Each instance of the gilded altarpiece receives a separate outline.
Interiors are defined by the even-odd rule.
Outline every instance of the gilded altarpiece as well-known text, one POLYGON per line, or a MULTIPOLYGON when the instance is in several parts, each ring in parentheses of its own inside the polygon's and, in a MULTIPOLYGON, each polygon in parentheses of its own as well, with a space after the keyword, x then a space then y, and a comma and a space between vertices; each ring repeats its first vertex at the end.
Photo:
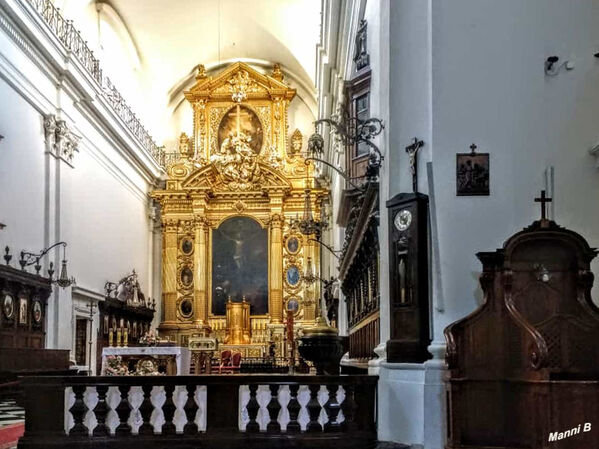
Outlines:
POLYGON ((160 202, 163 229, 162 288, 164 318, 160 326, 161 333, 174 337, 182 346, 200 328, 208 330, 222 342, 243 344, 248 340, 236 342, 229 331, 223 301, 241 302, 245 298, 250 305, 250 342, 257 347, 244 353, 255 357, 274 340, 278 353, 283 346, 284 310, 294 310, 297 325, 313 324, 315 316, 315 286, 308 286, 302 278, 309 257, 318 271, 319 253, 316 245, 289 223, 303 212, 306 187, 311 189, 314 213, 319 214, 319 199, 329 193, 315 184, 312 164, 306 163, 301 153, 301 134, 288 135, 287 109, 296 91, 285 84, 281 70, 276 64, 271 75, 263 75, 244 63, 235 63, 215 77, 207 76, 201 66, 196 77, 197 82, 185 95, 194 111, 193 135, 181 134, 178 154, 168 166, 166 188, 152 192, 152 197, 160 202), (253 279, 251 283, 226 281, 237 272, 253 279), (267 272, 257 271, 255 276, 244 267, 248 264, 258 271, 260 266, 266 267, 267 272), (251 223, 240 220, 238 225, 228 219, 247 216, 251 223), (257 258, 267 258, 266 264, 252 263, 257 258), (262 274, 266 282, 264 291, 260 282, 262 274), (266 235, 262 241, 260 228, 266 235), (247 283, 249 292, 242 291, 247 283))

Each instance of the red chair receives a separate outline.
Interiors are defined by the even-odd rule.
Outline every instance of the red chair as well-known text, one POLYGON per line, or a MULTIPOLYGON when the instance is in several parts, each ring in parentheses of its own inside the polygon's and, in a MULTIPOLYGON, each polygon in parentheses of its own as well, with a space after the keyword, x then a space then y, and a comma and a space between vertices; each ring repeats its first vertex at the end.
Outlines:
POLYGON ((230 350, 225 350, 221 352, 221 361, 219 367, 219 374, 222 373, 222 370, 231 367, 231 356, 232 354, 230 350))
POLYGON ((240 370, 241 361, 242 357, 241 353, 237 352, 235 353, 234 353, 229 364, 225 366, 221 365, 221 369, 220 367, 219 372, 220 374, 222 371, 230 373, 239 372, 240 370))

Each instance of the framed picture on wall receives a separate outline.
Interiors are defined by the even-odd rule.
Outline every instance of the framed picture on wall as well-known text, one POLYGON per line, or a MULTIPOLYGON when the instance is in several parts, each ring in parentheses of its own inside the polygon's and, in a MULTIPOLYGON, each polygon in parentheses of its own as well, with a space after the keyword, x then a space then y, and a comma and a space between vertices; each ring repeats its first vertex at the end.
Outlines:
POLYGON ((32 312, 33 321, 35 325, 41 325, 43 317, 42 305, 40 301, 36 299, 33 303, 32 312))
POLYGON ((475 144, 470 145, 471 153, 458 153, 456 159, 456 192, 457 196, 486 196, 490 194, 490 174, 489 153, 477 153, 475 144))
POLYGON ((4 296, 3 307, 3 311, 5 318, 9 320, 13 320, 14 316, 14 310, 15 306, 13 296, 7 294, 4 296))
POLYGON ((26 325, 28 322, 28 309, 27 298, 22 297, 20 298, 19 299, 19 324, 26 325))

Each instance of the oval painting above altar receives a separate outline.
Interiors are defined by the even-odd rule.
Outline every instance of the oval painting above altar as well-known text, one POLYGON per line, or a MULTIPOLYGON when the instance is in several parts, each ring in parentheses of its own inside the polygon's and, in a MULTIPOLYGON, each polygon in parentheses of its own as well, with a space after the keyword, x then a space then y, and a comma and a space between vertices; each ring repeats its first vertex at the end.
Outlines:
POLYGON ((179 309, 180 309, 180 313, 183 317, 187 318, 191 316, 193 311, 193 306, 192 302, 190 298, 186 298, 181 301, 179 309))
POLYGON ((181 248, 182 252, 186 255, 190 255, 193 251, 193 243, 190 239, 186 238, 182 240, 181 244, 181 248))
POLYGON ((294 254, 298 252, 299 248, 299 241, 297 237, 293 236, 292 236, 288 238, 286 246, 289 253, 294 254))
POLYGON ((297 266, 291 266, 287 269, 286 274, 286 278, 287 282, 290 286, 294 287, 298 285, 301 279, 300 271, 299 270, 297 266))
POLYGON ((193 280, 193 274, 192 270, 188 267, 184 267, 181 272, 181 282, 183 286, 188 287, 192 284, 193 280))
POLYGON ((292 298, 288 300, 287 305, 287 309, 288 311, 297 312, 299 308, 299 303, 297 299, 296 298, 292 298))

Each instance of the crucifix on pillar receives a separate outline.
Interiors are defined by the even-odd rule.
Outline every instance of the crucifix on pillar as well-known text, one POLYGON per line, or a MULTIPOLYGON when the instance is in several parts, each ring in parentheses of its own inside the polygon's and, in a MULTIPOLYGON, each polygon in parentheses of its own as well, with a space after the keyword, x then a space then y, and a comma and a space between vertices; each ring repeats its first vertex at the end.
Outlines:
POLYGON ((537 202, 541 203, 541 218, 542 222, 547 220, 546 215, 546 203, 552 202, 552 198, 547 197, 546 195, 546 191, 542 189, 541 194, 541 196, 534 199, 535 202, 537 202))
POLYGON ((418 177, 417 162, 417 154, 419 150, 424 144, 423 140, 419 140, 415 136, 413 143, 409 145, 405 148, 406 152, 409 156, 410 168, 412 176, 412 186, 413 192, 418 192, 418 182, 417 175, 418 177))

